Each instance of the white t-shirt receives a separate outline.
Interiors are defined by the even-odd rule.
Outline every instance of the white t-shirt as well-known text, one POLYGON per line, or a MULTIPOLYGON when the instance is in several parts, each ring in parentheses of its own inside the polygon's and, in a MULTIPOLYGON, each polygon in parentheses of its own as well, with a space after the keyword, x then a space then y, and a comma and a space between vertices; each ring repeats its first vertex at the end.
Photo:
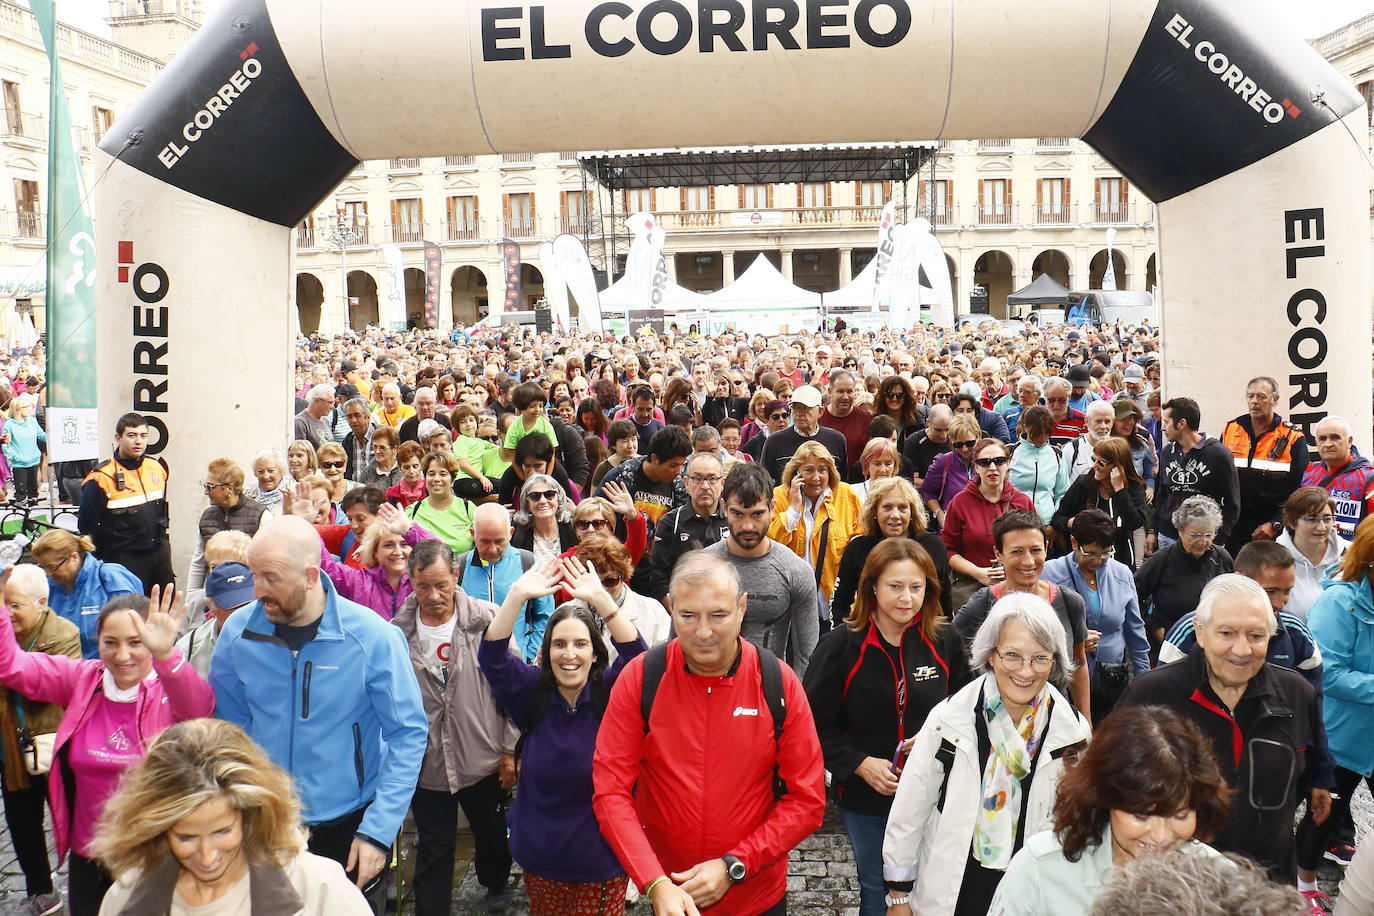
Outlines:
POLYGON ((428 670, 441 682, 446 682, 451 649, 452 637, 456 615, 452 615, 447 622, 436 626, 430 626, 417 619, 417 631, 422 657, 428 670))

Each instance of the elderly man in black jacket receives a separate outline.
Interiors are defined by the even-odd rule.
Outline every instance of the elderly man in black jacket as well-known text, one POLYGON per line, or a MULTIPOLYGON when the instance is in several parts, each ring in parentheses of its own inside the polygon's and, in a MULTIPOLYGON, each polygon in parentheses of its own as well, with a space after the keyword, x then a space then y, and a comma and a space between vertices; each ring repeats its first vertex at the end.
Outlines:
POLYGON ((1276 623, 1266 592, 1252 579, 1229 573, 1215 577, 1204 587, 1195 617, 1198 646, 1185 659, 1145 673, 1131 683, 1120 702, 1169 706, 1192 720, 1209 740, 1228 782, 1235 791, 1229 825, 1211 844, 1217 849, 1247 855, 1264 865, 1275 879, 1292 883, 1295 877, 1294 814, 1300 801, 1309 801, 1315 822, 1323 823, 1330 810, 1334 774, 1327 753, 1317 693, 1299 673, 1266 663, 1266 651, 1276 623))

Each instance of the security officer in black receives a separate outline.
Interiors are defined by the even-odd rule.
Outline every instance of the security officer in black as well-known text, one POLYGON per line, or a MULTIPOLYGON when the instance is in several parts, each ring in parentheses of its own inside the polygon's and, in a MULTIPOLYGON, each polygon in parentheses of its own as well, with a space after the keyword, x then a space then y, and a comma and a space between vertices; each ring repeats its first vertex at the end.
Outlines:
POLYGON ((98 559, 123 565, 143 582, 146 595, 154 585, 166 586, 175 582, 168 535, 169 513, 167 498, 168 467, 163 460, 145 457, 148 434, 147 419, 136 413, 127 413, 118 420, 116 428, 116 449, 113 457, 88 474, 82 485, 78 521, 79 530, 93 539, 98 559))
POLYGON ((641 564, 632 584, 635 591, 662 601, 667 594, 672 570, 678 558, 688 552, 720 541, 729 530, 720 505, 720 499, 724 478, 722 466, 717 455, 707 452, 694 452, 684 466, 685 483, 690 499, 688 504, 675 508, 662 517, 655 528, 652 552, 647 562, 641 564))

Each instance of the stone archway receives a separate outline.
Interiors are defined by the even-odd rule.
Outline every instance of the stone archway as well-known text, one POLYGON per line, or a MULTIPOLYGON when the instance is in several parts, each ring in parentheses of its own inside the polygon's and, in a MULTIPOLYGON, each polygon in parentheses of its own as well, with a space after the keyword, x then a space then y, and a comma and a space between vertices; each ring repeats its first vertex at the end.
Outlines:
POLYGON ((975 262, 974 271, 974 282, 981 285, 987 290, 989 315, 995 318, 1007 318, 1007 297, 1016 290, 1014 284, 1015 268, 1014 261, 1008 253, 995 249, 983 253, 975 262))
POLYGON ((465 327, 475 324, 489 313, 488 302, 489 291, 487 278, 479 267, 472 265, 463 265, 453 270, 450 281, 452 308, 452 319, 455 327, 465 327))
POLYGON ((536 302, 544 296, 544 280, 542 272, 533 264, 526 262, 521 265, 521 291, 523 299, 522 308, 526 310, 533 309, 536 302))
POLYGON ((351 270, 347 276, 347 284, 349 303, 348 326, 354 330, 362 330, 371 325, 380 324, 377 280, 369 273, 362 270, 351 270))
POLYGON ((1146 290, 1153 294, 1159 282, 1158 273, 1157 254, 1151 254, 1147 260, 1145 276, 1146 290))
POLYGON ((404 281, 407 328, 425 327, 424 306, 425 280, 425 273, 423 269, 417 268, 406 268, 404 272, 404 281))
MULTIPOLYGON (((1088 289, 1100 289, 1107 265, 1107 249, 1101 249, 1090 259, 1088 289)), ((1115 285, 1117 289, 1129 289, 1129 278, 1127 272, 1127 260, 1120 248, 1112 248, 1111 252, 1112 262, 1115 275, 1115 285)))
POLYGON ((1056 249, 1047 249, 1038 254, 1032 263, 1031 276, 1032 281, 1037 277, 1043 274, 1047 274, 1058 283, 1067 289, 1072 289, 1071 263, 1067 254, 1056 249))
POLYGON ((321 313, 324 302, 324 292, 321 280, 311 273, 304 272, 296 274, 295 295, 295 304, 297 309, 300 332, 307 335, 319 330, 321 313))

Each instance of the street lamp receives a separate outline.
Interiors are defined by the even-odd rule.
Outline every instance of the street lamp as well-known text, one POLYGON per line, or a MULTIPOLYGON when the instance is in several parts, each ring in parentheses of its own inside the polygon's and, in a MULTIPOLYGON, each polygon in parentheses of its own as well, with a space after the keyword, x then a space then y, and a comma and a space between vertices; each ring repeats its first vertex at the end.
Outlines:
MULTIPOLYGON (((346 249, 362 240, 366 232, 366 226, 345 226, 342 212, 336 216, 336 225, 323 236, 325 240, 338 249, 340 256, 343 299, 344 309, 342 313, 345 325, 348 324, 349 307, 346 262, 346 249)), ((327 317, 327 309, 322 309, 320 331, 322 335, 331 336, 334 332, 327 317)))

